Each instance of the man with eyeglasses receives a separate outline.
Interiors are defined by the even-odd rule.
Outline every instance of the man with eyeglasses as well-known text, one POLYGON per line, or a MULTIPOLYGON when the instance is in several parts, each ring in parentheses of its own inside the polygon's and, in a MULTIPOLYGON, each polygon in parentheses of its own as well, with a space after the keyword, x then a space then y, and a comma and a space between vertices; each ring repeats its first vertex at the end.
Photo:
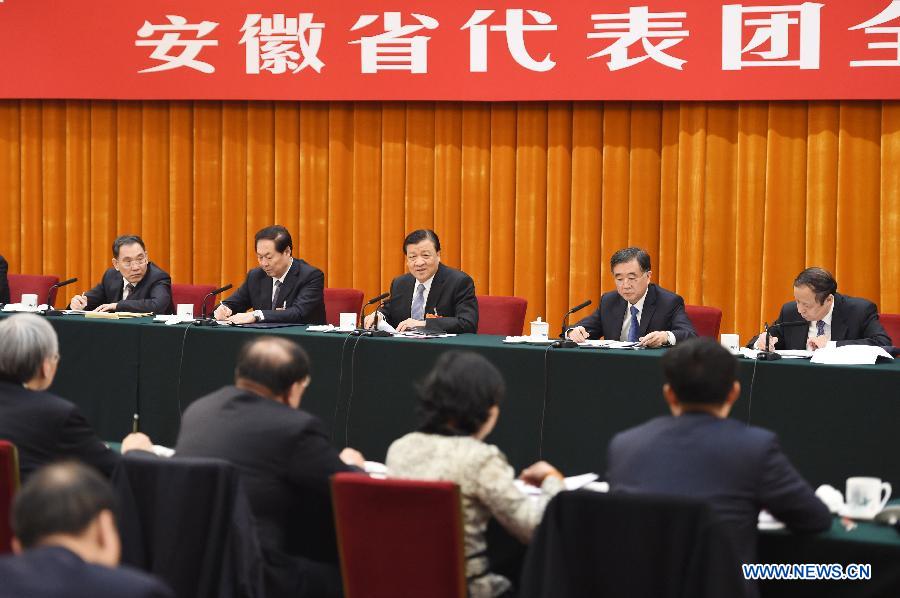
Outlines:
POLYGON ((293 257, 293 244, 291 234, 284 226, 274 225, 263 228, 256 233, 254 241, 259 266, 249 271, 243 284, 216 308, 213 316, 218 320, 238 324, 269 323, 324 324, 326 319, 324 303, 324 272, 303 260, 293 257))
POLYGON ((576 342, 603 337, 608 340, 630 341, 649 348, 672 345, 698 335, 686 313, 682 297, 651 283, 651 262, 649 254, 641 248, 630 247, 616 251, 611 258, 610 265, 617 289, 602 295, 599 308, 566 332, 566 337, 576 342))
POLYGON ((478 321, 478 307, 473 279, 464 272, 444 265, 440 260, 441 243, 435 232, 429 229, 420 229, 410 233, 405 239, 403 246, 409 272, 395 278, 391 285, 391 298, 381 309, 365 318, 364 326, 370 329, 375 323, 376 313, 399 332, 417 328, 436 333, 476 333, 478 321))
POLYGON ((171 278, 168 274, 150 261, 143 241, 138 235, 122 235, 115 240, 112 247, 113 256, 112 267, 105 272, 100 283, 88 292, 74 296, 70 304, 70 309, 103 312, 131 312, 165 314, 172 314, 171 278))
MULTIPOLYGON (((794 281, 793 286, 795 301, 784 303, 776 322, 788 325, 777 327, 770 337, 770 350, 815 350, 823 348, 854 344, 890 346, 892 341, 879 321, 877 306, 870 301, 837 293, 837 283, 831 273, 819 267, 810 267, 801 272, 794 281)), ((748 347, 764 350, 765 334, 760 334, 748 343, 748 347)))

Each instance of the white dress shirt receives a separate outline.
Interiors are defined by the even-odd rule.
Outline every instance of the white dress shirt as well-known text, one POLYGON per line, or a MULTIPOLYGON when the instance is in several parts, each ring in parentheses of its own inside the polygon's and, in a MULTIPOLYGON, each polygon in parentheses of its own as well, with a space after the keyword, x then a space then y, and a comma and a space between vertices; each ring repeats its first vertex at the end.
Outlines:
POLYGON ((412 314, 412 306, 415 301, 416 296, 418 292, 418 288, 419 284, 423 284, 425 288, 424 293, 423 310, 426 304, 427 306, 428 298, 434 277, 437 273, 422 283, 416 280, 414 285, 412 299, 410 305, 410 309, 412 314))
MULTIPOLYGON (((631 310, 632 304, 626 301, 626 308, 619 341, 628 341, 631 325, 631 310)), ((639 326, 643 315, 643 308, 646 297, 649 290, 649 285, 643 296, 634 305, 638 310, 637 319, 639 326)), ((666 331, 669 345, 676 345, 676 339, 674 335, 671 331, 666 331)))

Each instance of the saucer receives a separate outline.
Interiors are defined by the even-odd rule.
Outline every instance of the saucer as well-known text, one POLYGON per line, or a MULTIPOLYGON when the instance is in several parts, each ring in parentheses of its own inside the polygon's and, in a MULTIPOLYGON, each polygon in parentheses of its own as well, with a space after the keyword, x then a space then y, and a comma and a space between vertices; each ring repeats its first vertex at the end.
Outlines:
POLYGON ((872 521, 878 513, 872 514, 864 514, 850 510, 845 506, 838 511, 838 515, 842 517, 846 517, 851 519, 863 521, 872 521))

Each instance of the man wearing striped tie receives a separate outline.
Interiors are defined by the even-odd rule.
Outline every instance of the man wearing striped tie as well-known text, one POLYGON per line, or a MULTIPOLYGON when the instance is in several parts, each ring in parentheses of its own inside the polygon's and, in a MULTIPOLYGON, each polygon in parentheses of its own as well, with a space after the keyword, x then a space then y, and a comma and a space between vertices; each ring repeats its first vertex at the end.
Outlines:
POLYGON ((248 324, 258 322, 310 324, 325 324, 324 293, 324 275, 322 271, 301 259, 293 257, 293 246, 291 234, 283 225, 273 225, 259 230, 255 236, 255 246, 259 267, 249 271, 244 283, 215 309, 214 316, 217 320, 226 320, 236 324, 248 324))
POLYGON ((91 290, 73 297, 70 304, 70 309, 104 312, 130 312, 164 314, 172 314, 171 278, 167 273, 150 261, 144 242, 138 235, 122 235, 115 240, 112 246, 112 267, 105 272, 100 283, 91 290))
POLYGON ((672 345, 697 335, 694 328, 686 313, 682 297, 651 283, 651 263, 649 254, 639 247, 628 247, 615 252, 611 258, 610 265, 617 289, 606 293, 601 298, 599 308, 592 314, 581 320, 572 328, 566 331, 566 337, 576 342, 583 342, 589 338, 628 341, 650 348, 672 345))
MULTIPOLYGON (((821 267, 811 267, 802 271, 794 280, 793 287, 795 300, 784 304, 775 325, 770 328, 770 350, 816 350, 821 348, 855 344, 889 346, 893 343, 880 323, 876 305, 870 301, 837 293, 837 283, 832 274, 821 267)), ((763 350, 765 335, 761 334, 750 341, 748 346, 763 350)))
POLYGON ((440 242, 435 232, 429 229, 422 229, 411 232, 405 239, 403 245, 409 272, 392 280, 390 300, 376 312, 367 316, 364 324, 368 329, 375 324, 376 313, 399 332, 415 328, 437 333, 476 333, 478 319, 478 307, 473 279, 464 272, 444 265, 440 260, 440 242))

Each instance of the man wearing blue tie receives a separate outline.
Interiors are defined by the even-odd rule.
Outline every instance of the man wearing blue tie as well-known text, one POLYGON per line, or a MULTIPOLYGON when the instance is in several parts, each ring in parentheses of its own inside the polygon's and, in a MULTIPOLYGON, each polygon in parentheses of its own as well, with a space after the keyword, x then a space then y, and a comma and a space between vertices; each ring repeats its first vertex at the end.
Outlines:
POLYGON ((566 337, 576 342, 583 342, 589 338, 601 338, 634 342, 646 347, 657 347, 676 344, 696 335, 695 329, 686 314, 682 297, 651 283, 651 263, 649 254, 641 248, 631 247, 617 250, 611 258, 610 265, 617 289, 606 293, 601 298, 599 307, 595 312, 579 321, 574 327, 566 331, 566 337))
POLYGON ((462 271, 443 265, 440 260, 440 242, 435 232, 429 229, 419 229, 411 233, 405 238, 403 246, 409 272, 397 277, 391 283, 391 299, 376 312, 366 317, 364 324, 367 328, 373 327, 377 313, 400 332, 413 328, 423 328, 432 333, 476 333, 478 319, 478 307, 473 279, 462 271))

